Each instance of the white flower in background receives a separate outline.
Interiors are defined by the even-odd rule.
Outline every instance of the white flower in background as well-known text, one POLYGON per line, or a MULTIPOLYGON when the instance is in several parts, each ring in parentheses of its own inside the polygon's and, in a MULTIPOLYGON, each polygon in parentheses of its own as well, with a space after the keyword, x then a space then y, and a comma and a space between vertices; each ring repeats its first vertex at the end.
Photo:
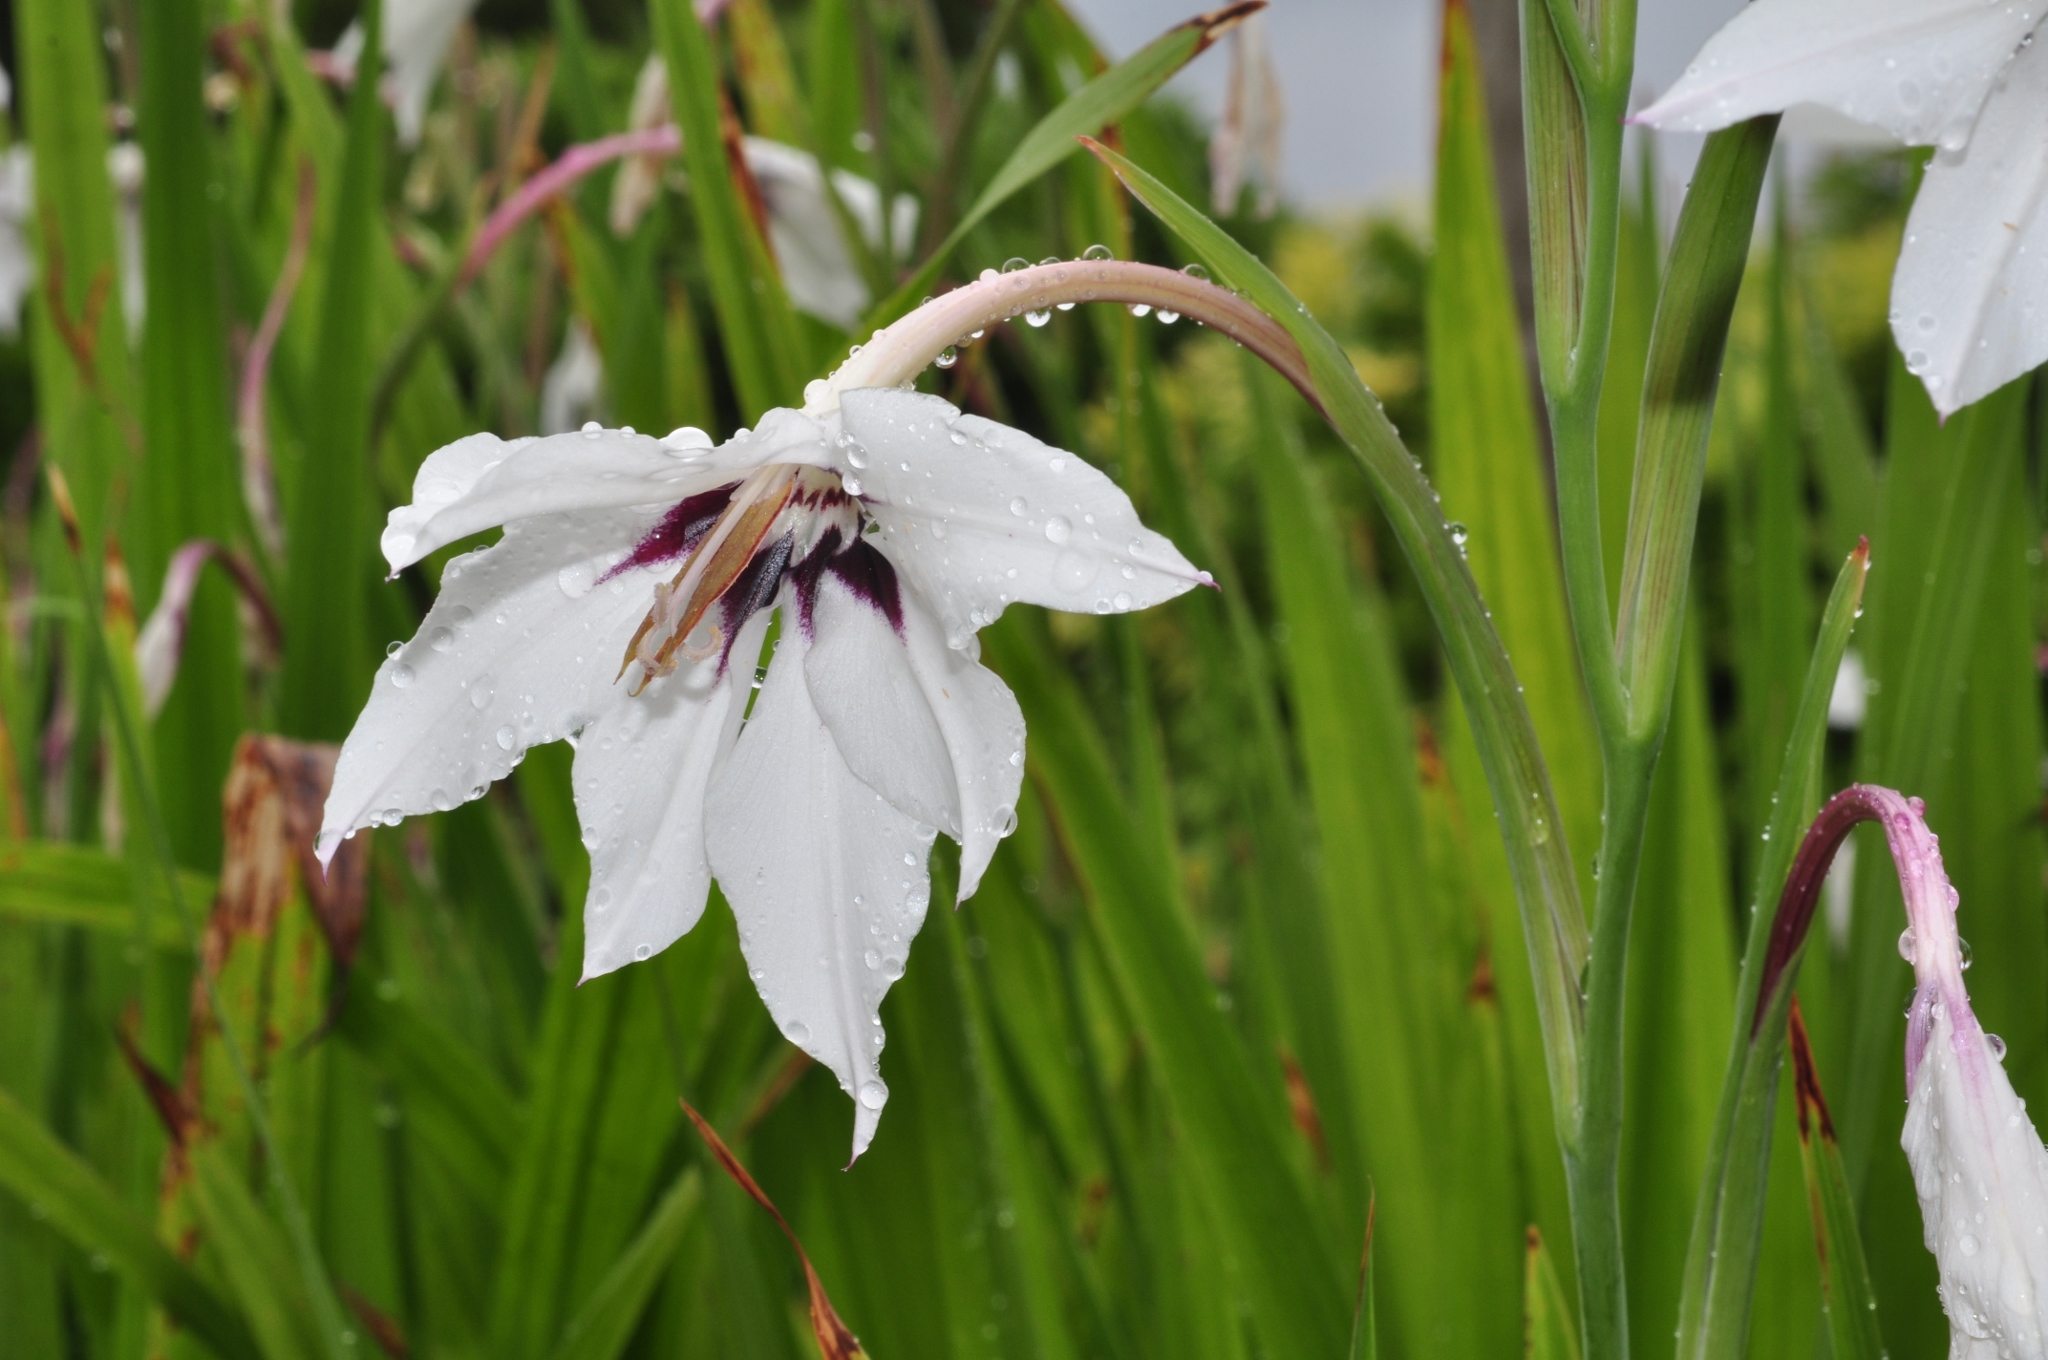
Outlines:
POLYGON ((418 471, 413 503, 392 512, 381 546, 395 572, 447 544, 502 524, 502 540, 447 564, 439 597, 413 641, 394 648, 340 757, 319 845, 326 856, 352 831, 477 798, 539 742, 575 743, 574 786, 592 873, 585 909, 585 978, 652 956, 696 924, 715 876, 734 910, 750 974, 783 1034, 832 1070, 856 1101, 855 1156, 869 1144, 882 1107, 880 1000, 902 970, 931 896, 926 857, 939 830, 961 843, 960 899, 970 895, 1014 819, 1024 757, 1022 713, 1001 679, 979 664, 977 632, 1015 602, 1104 613, 1149 607, 1208 579, 1140 521, 1126 495, 1089 464, 1023 433, 896 387, 836 392, 821 382, 804 410, 777 410, 721 446, 692 428, 658 439, 620 429, 511 441, 480 433, 435 452, 418 471), (779 641, 754 693, 771 617, 779 618, 779 641))
MULTIPOLYGON (((816 158, 804 150, 750 135, 742 144, 748 168, 759 187, 767 213, 769 242, 794 307, 848 330, 858 324, 872 298, 845 239, 840 218, 827 194, 825 173, 816 158)), ((656 155, 627 158, 614 179, 609 221, 616 235, 629 236, 658 193, 663 159, 656 155)), ((844 169, 831 170, 831 185, 871 251, 883 248, 882 194, 875 184, 844 169)), ((649 58, 638 75, 629 118, 629 130, 647 130, 670 122, 670 103, 665 62, 658 54, 649 58)), ((919 215, 918 202, 908 194, 897 194, 889 217, 889 243, 899 258, 906 258, 913 244, 919 215)))
POLYGON ((0 336, 13 337, 19 335, 21 306, 34 283, 36 270, 26 231, 35 211, 31 151, 26 144, 17 143, 0 153, 0 336))
MULTIPOLYGON (((457 28, 477 6, 478 0, 384 0, 381 44, 393 101, 394 117, 401 143, 408 147, 417 143, 433 88, 457 28)), ((363 35, 360 23, 352 24, 332 50, 332 68, 341 79, 351 79, 361 54, 363 35)))
POLYGON ((539 425, 543 434, 558 434, 576 429, 596 413, 602 394, 603 369, 601 356, 587 327, 579 317, 569 321, 561 351, 544 374, 540 396, 539 425))
POLYGON ((1891 293, 1891 326, 1908 368, 1920 377, 1939 412, 1949 415, 2048 359, 2048 219, 2039 211, 2048 182, 2048 46, 2032 41, 2045 9, 2035 0, 1755 0, 1706 43, 1679 83, 1635 120, 1664 130, 1705 131, 1807 102, 1883 128, 1904 143, 1937 147, 1908 221, 1891 293))
POLYGON ((1224 116, 1211 140, 1209 153, 1212 181, 1212 204, 1220 215, 1235 213, 1243 187, 1255 188, 1257 215, 1268 218, 1277 210, 1285 113, 1279 77, 1271 58, 1264 12, 1253 12, 1230 33, 1232 58, 1224 116))
POLYGON ((2020 1360, 2048 1355, 2041 1305, 2048 1285, 2048 1153, 2005 1073, 2003 1042, 1980 1029, 1963 982, 1964 955, 1955 920, 1957 896, 1945 875, 1936 838, 1927 827, 1918 801, 1874 789, 1888 806, 1882 818, 1899 872, 1909 922, 1898 947, 1915 968, 1916 988, 1908 1015, 1905 1059, 1908 1104, 1902 1137, 1923 1214, 1926 1245, 1938 1258, 1942 1301, 1950 1319, 1952 1360, 2020 1360))
POLYGON ((142 202, 144 183, 144 154, 138 142, 124 141, 110 145, 107 157, 108 173, 115 191, 117 252, 124 317, 131 341, 140 340, 146 308, 146 279, 144 270, 142 202))
MULTIPOLYGON (((33 155, 28 143, 18 143, 0 152, 0 336, 15 337, 19 332, 21 307, 36 281, 36 265, 27 230, 35 214, 33 155)), ((140 336, 145 303, 142 245, 141 198, 144 162, 139 144, 119 141, 108 148, 107 171, 115 192, 117 258, 124 318, 131 340, 140 336)))

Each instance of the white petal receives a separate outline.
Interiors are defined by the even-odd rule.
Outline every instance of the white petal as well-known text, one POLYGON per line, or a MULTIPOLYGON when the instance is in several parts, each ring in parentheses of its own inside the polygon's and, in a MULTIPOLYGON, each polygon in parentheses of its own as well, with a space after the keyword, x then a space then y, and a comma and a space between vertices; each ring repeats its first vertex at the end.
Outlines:
POLYGON ((943 735, 951 763, 964 832, 955 832, 962 848, 957 901, 966 901, 974 892, 1001 839, 1015 829, 1017 803, 1023 775, 1025 726, 1020 706, 1001 678, 963 651, 950 648, 938 623, 914 591, 903 592, 905 641, 916 682, 943 735))
POLYGON ((710 880, 704 833, 705 791, 718 760, 730 744, 735 725, 730 720, 752 680, 752 659, 759 651, 768 616, 764 611, 743 627, 731 654, 741 669, 718 677, 711 661, 653 680, 641 694, 607 706, 580 735, 574 766, 575 799, 591 870, 584 912, 585 940, 582 977, 587 980, 659 952, 694 927, 704 911, 710 880))
POLYGON ((804 655, 804 669, 811 701, 852 771, 905 815, 960 838, 960 801, 946 742, 918 685, 904 641, 877 607, 857 596, 829 570, 821 579, 812 616, 812 640, 804 655))
POLYGON ((617 429, 508 441, 486 433, 469 436, 429 455, 416 474, 413 503, 391 511, 381 545, 395 572, 450 542, 519 518, 541 514, 676 502, 727 483, 768 462, 825 463, 825 435, 816 423, 794 411, 776 411, 763 418, 758 432, 713 448, 694 440, 666 441, 617 429))
POLYGON ((599 586, 596 581, 657 518, 649 512, 615 511, 537 518, 509 526, 501 543, 448 563, 439 596, 416 636, 379 668, 370 698, 341 751, 321 830, 322 853, 329 853, 344 833, 399 817, 452 807, 510 772, 528 746, 566 738, 623 698, 625 687, 614 684, 626 643, 651 602, 652 585, 669 573, 666 567, 633 569, 599 586))
POLYGON ((2048 1286, 2048 1154, 1995 1053, 1963 1001, 1958 1016, 1954 1004, 1935 1007, 1924 1054, 1915 1073, 1902 1136, 1922 1210, 1926 1245, 1938 1258, 1944 1305, 1952 1324, 1951 1357, 2039 1357, 2048 1353, 2041 1306, 2048 1286))
POLYGON ((1151 606, 1207 581, 1168 540, 1144 527, 1125 492, 1085 461, 1005 425, 961 413, 940 398, 891 389, 863 389, 841 395, 841 417, 848 445, 838 453, 846 474, 860 483, 868 511, 883 529, 877 544, 938 615, 951 645, 967 647, 974 631, 994 621, 1009 603, 1020 601, 1079 612, 1111 613, 1151 606))
POLYGON ((1882 126, 1909 144, 1961 145, 1998 72, 2039 19, 2031 4, 1986 3, 1982 0, 1755 0, 1709 40, 1675 86, 1636 120, 1670 130, 1706 131, 1803 102, 1825 105, 1861 122, 1882 126))
POLYGON ((780 650, 736 747, 713 782, 705 821, 710 862, 740 926, 742 949, 764 1002, 784 1034, 833 1071, 856 1103, 853 1155, 857 1158, 872 1138, 888 1093, 877 1068, 883 1038, 878 1007, 891 982, 900 975, 931 896, 925 858, 930 842, 913 821, 853 774, 813 706, 801 663, 799 630, 785 628, 780 650))
MULTIPOLYGON (((744 143, 748 167, 759 184, 768 213, 770 241, 792 303, 798 308, 847 330, 857 324, 870 299, 868 287, 855 267, 841 231, 840 221, 826 194, 823 174, 815 157, 802 150, 762 138, 748 137, 744 143)), ((879 196, 870 184, 867 207, 879 225, 879 196)), ((845 198, 849 211, 859 216, 858 198, 845 198)))
POLYGON ((1920 376, 1938 410, 1948 415, 2048 360, 2048 214, 2041 211, 2048 186, 2048 143, 2041 131, 2048 114, 2048 43, 2037 42, 2022 50, 1986 103, 1967 147, 1959 154, 1940 152, 1929 166, 1910 215, 1892 288, 1892 327, 1909 369, 1920 376))

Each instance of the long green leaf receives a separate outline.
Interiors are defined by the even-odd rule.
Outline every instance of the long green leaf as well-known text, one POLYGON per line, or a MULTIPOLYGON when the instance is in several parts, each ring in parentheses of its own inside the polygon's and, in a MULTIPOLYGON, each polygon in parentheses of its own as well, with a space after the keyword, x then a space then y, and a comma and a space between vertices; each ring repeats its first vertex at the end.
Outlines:
MULTIPOLYGON (((1519 679, 1555 785, 1569 844, 1589 848, 1598 842, 1601 780, 1599 749, 1584 696, 1566 608, 1549 482, 1497 206, 1484 91, 1467 9, 1455 4, 1445 7, 1434 226, 1435 248, 1427 280, 1425 332, 1429 398, 1430 471, 1449 516, 1460 524, 1465 554, 1519 679)), ((1565 1280, 1572 1279, 1563 1167, 1551 1132, 1535 1117, 1519 1120, 1522 1162, 1529 1181, 1527 1211, 1556 1249, 1565 1280)), ((1534 992, 1519 968, 1499 978, 1517 1106, 1533 1116, 1548 1099, 1534 992)), ((1512 959, 1524 951, 1511 880, 1488 847, 1475 878, 1489 898, 1494 957, 1512 959)), ((1454 765, 1462 768, 1467 726, 1459 720, 1448 733, 1454 765)))
POLYGON ((7 1092, 0 1089, 0 1182, 85 1252, 102 1255, 226 1360, 258 1360, 261 1355, 247 1323, 213 1286, 162 1244, 86 1163, 57 1140, 7 1092))
POLYGON ((1179 1116, 1179 1128, 1191 1144, 1203 1186, 1236 1241, 1262 1244, 1240 1257, 1257 1327, 1269 1351, 1289 1354, 1336 1353, 1347 1334, 1344 1284, 1322 1242, 1317 1223, 1286 1153, 1281 1094, 1260 1081, 1214 999, 1183 917, 1179 916, 1168 887, 1144 872, 1145 860, 1129 853, 1135 830, 1090 715, 1070 676, 1048 663, 1044 645, 999 628, 984 636, 990 655, 1038 726, 1063 733, 1063 740, 1034 747, 1031 769, 1057 813, 1062 838, 1084 881, 1096 924, 1179 1116))
POLYGON ((1049 112, 1026 134, 958 223, 918 270, 872 311, 863 328, 884 326, 910 310, 915 298, 929 289, 960 242, 996 208, 1075 151, 1075 137, 1095 134, 1127 115, 1186 65, 1249 15, 1265 7, 1266 0, 1238 0, 1175 26, 1136 53, 1092 79, 1049 112))
MULTIPOLYGON (((227 339, 214 259, 216 239, 209 196, 217 182, 202 96, 207 48, 202 0, 165 0, 140 9, 142 76, 140 130, 150 180, 143 204, 144 270, 149 293, 144 321, 141 420, 148 456, 138 464, 125 541, 140 611, 153 606, 169 558, 181 543, 200 536, 228 542, 238 534, 237 475, 227 405, 227 339)), ((181 673, 156 724, 158 770, 169 788, 216 788, 225 779, 232 746, 242 722, 242 673, 235 596, 227 583, 214 573, 203 580, 192 606, 181 673)), ((206 800, 179 798, 165 803, 173 844, 186 863, 211 864, 217 859, 221 840, 217 808, 206 800)))
MULTIPOLYGON (((128 865, 97 848, 54 842, 0 842, 0 920, 73 925, 131 940, 136 924, 133 875, 128 865)), ((170 901, 159 877, 148 885, 154 896, 149 916, 152 940, 162 948, 181 951, 188 947, 186 938, 170 911, 170 901)), ((184 898, 195 903, 212 899, 213 879, 181 870, 184 898)))
POLYGON ((553 1353, 553 1360, 616 1360, 631 1339, 647 1301, 694 1220, 702 1198, 701 1171, 693 1165, 677 1177, 648 1220, 565 1329, 562 1345, 553 1353))
POLYGON ((1689 189, 1667 266, 1649 353, 1614 642, 1633 734, 1655 737, 1668 716, 1684 632, 1685 604, 1707 442, 1728 329, 1746 260, 1754 216, 1777 127, 1773 114, 1710 135, 1689 189))
POLYGON ((1527 1235, 1524 1291, 1525 1325, 1524 1357, 1528 1360, 1578 1360, 1580 1353, 1579 1340, 1569 1300, 1562 1289, 1552 1256, 1538 1231, 1531 1227, 1527 1235))
POLYGON ((318 329, 319 380, 315 383, 306 432, 306 454, 288 505, 289 549, 284 596, 284 623, 289 643, 279 701, 280 726, 291 735, 334 740, 345 735, 369 681, 365 594, 371 578, 366 553, 372 514, 369 450, 369 399, 373 380, 372 315, 373 250, 382 244, 380 213, 386 123, 379 95, 382 4, 373 0, 365 9, 363 54, 350 102, 347 138, 329 226, 318 329))
POLYGON ((1092 146, 1129 188, 1227 284, 1236 288, 1288 328, 1304 352, 1325 415, 1364 468, 1431 609, 1454 678, 1467 707, 1494 797, 1523 916, 1551 1080, 1553 1115, 1561 1136, 1569 1137, 1577 1107, 1578 1039, 1582 1019, 1577 983, 1588 948, 1583 912, 1558 807, 1520 686, 1467 565, 1425 478, 1339 344, 1263 264, 1149 173, 1107 148, 1092 146))

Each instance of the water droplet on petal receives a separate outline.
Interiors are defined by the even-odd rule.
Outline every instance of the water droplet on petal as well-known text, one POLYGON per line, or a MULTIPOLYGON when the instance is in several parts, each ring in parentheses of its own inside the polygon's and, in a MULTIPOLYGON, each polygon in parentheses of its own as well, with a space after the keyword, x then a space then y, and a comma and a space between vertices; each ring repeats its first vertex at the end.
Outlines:
POLYGON ((1152 309, 1149 304, 1135 302, 1126 305, 1128 310, 1133 317, 1142 318, 1150 314, 1152 309))
POLYGON ((952 369, 958 361, 958 352, 956 347, 949 345, 936 357, 935 362, 940 369, 952 369))
POLYGON ((564 595, 572 599, 580 598, 589 592, 595 582, 595 572, 591 563, 579 562, 562 568, 557 572, 557 582, 564 595))
POLYGON ((390 679, 394 687, 401 688, 409 687, 415 679, 415 672, 411 666, 402 663, 392 667, 390 673, 390 679))
POLYGON ((1073 528, 1071 521, 1063 515, 1053 515, 1047 521, 1044 528, 1045 537, 1054 545, 1064 545, 1071 539, 1073 528))
POLYGON ((435 652, 447 652, 454 645, 455 635, 451 629, 444 627, 436 627, 429 636, 429 645, 435 652))
POLYGON ((1901 958, 1910 964, 1916 962, 1917 944, 1915 932, 1909 927, 1902 931, 1897 940, 1897 948, 1901 958))
POLYGON ((654 952, 653 946, 649 943, 641 943, 633 949, 633 958, 637 961, 644 961, 650 958, 654 952))
POLYGON ((868 1080, 859 1087, 858 1098, 861 1105, 870 1110, 880 1110, 888 1098, 887 1088, 878 1080, 868 1080))
POLYGON ((581 427, 581 431, 586 438, 594 439, 600 436, 602 432, 602 425, 596 421, 588 421, 581 427))
POLYGON ((510 724, 499 727, 495 735, 496 742, 501 749, 509 751, 513 749, 517 743, 517 732, 510 724))
POLYGON ((894 956, 885 956, 881 962, 881 972, 886 979, 892 982, 899 980, 905 973, 905 964, 902 958, 894 956))
POLYGON ((1971 969, 1973 962, 1973 951, 1967 939, 1959 938, 1958 943, 1960 969, 1965 970, 1971 969))
MULTIPOLYGON (((2003 1062, 2007 1052, 2007 1045, 2001 1037, 1995 1034, 1985 1034, 1985 1041, 1995 1061, 2003 1062)), ((2016 1116, 2012 1117, 2016 1120, 2016 1116)))
POLYGON ((1162 310, 1157 313, 1157 318, 1161 324, 1174 325, 1180 318, 1180 313, 1168 310, 1162 310))
POLYGON ((488 706, 494 697, 494 688, 490 676, 481 676, 470 683, 469 696, 472 707, 480 711, 488 706))
POLYGON ((1045 326, 1050 321, 1050 312, 1046 310, 1033 310, 1025 312, 1025 319, 1030 326, 1037 328, 1045 326))
POLYGON ((385 655, 388 657, 393 657, 399 654, 403 649, 405 644, 401 641, 392 641, 387 646, 385 655))
POLYGON ((1101 244, 1094 244, 1085 249, 1082 254, 1081 258, 1090 261, 1107 261, 1115 258, 1109 247, 1101 244))
POLYGON ((789 1041, 800 1046, 807 1045, 811 1037, 811 1032, 808 1026, 801 1021, 793 1020, 784 1027, 784 1033, 789 1041))
POLYGON ((1182 273, 1192 278, 1205 282, 1209 281, 1211 276, 1205 267, 1198 263, 1191 263, 1183 267, 1182 273))

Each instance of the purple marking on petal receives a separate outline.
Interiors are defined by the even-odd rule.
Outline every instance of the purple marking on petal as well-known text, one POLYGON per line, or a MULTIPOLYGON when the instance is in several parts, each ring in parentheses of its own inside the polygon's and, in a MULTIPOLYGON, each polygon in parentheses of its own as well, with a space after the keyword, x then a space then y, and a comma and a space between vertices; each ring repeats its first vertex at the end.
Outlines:
POLYGON ((687 498, 670 508, 654 528, 639 541, 622 561, 599 578, 597 584, 603 584, 628 570, 677 560, 693 549, 713 527, 739 483, 734 483, 687 498))
POLYGON ((719 600, 723 639, 717 674, 722 676, 728 667, 731 649, 742 625, 758 611, 772 604, 786 570, 794 545, 793 533, 787 533, 757 551, 719 600))
POLYGON ((812 549, 790 572, 797 600, 799 626, 807 640, 813 636, 813 613, 818 585, 833 556, 839 551, 841 535, 835 526, 826 528, 812 549))
POLYGON ((887 621, 900 638, 905 636, 898 579, 893 566, 884 555, 866 541, 858 539, 828 562, 829 568, 856 597, 877 610, 887 621))

